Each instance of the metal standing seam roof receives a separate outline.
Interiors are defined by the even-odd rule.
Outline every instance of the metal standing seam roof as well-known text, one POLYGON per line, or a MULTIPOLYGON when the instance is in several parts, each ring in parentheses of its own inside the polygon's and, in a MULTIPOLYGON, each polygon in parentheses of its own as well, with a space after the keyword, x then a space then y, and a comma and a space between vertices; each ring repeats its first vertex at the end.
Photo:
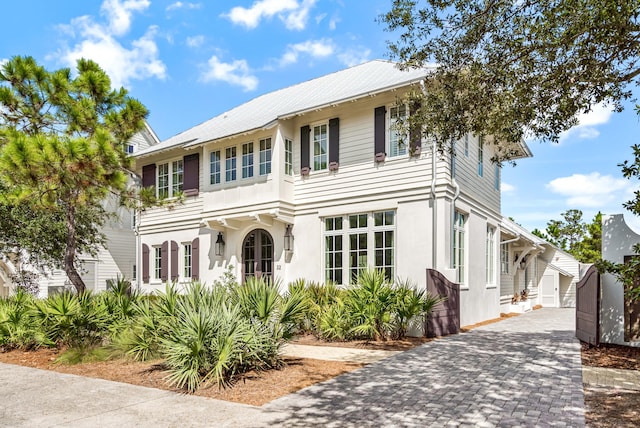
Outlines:
POLYGON ((136 157, 143 156, 175 147, 187 147, 263 128, 267 128, 277 120, 329 105, 335 104, 418 82, 428 73, 429 69, 414 69, 406 71, 399 70, 394 62, 382 60, 375 60, 262 95, 176 135, 162 142, 137 153, 136 157))

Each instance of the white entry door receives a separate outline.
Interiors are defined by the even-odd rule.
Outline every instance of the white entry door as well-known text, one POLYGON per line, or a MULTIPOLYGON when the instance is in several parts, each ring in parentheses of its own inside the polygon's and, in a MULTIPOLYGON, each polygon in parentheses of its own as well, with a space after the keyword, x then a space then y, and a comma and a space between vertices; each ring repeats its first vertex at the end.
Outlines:
POLYGON ((556 277, 553 275, 543 275, 540 286, 540 303, 545 307, 558 307, 558 287, 556 283, 556 277))

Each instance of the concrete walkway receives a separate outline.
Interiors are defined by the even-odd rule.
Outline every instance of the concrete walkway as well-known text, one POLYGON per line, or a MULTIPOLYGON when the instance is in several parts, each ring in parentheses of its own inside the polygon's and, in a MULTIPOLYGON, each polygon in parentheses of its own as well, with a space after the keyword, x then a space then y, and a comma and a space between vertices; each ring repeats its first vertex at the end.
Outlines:
POLYGON ((338 347, 316 346, 293 344, 285 344, 282 349, 282 354, 286 356, 334 361, 343 361, 364 363, 367 364, 379 361, 402 352, 398 351, 372 350, 338 347))
POLYGON ((633 391, 640 391, 640 371, 632 370, 605 368, 583 366, 582 370, 583 384, 586 386, 623 389, 633 391))
POLYGON ((476 329, 471 332, 439 339, 409 351, 390 356, 358 370, 281 398, 261 407, 248 406, 106 381, 0 364, 0 425, 15 427, 89 427, 134 426, 138 427, 245 427, 268 426, 306 427, 325 426, 381 427, 398 426, 563 426, 584 427, 584 404, 579 344, 574 337, 574 311, 570 309, 542 309, 476 329))

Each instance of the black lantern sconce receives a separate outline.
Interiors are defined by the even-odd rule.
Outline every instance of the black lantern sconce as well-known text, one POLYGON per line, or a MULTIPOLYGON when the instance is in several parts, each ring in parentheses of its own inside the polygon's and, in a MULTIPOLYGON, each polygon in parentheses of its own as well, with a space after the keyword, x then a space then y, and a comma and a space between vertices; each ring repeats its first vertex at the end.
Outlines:
POLYGON ((223 238, 223 236, 221 232, 219 232, 215 244, 215 254, 218 256, 222 256, 224 253, 225 242, 223 238))
POLYGON ((291 231, 292 227, 291 225, 287 225, 285 230, 284 239, 284 250, 289 252, 292 251, 293 247, 293 243, 294 237, 291 231))

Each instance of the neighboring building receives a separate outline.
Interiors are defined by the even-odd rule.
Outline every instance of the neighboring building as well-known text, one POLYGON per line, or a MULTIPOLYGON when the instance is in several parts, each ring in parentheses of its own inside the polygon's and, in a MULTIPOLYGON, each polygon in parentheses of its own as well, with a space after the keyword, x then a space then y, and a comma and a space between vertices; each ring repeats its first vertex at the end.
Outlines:
MULTIPOLYGON (((116 200, 112 198, 104 202, 106 209, 116 214, 113 219, 108 222, 102 230, 107 238, 106 248, 101 248, 95 257, 81 255, 81 276, 88 290, 95 291, 102 291, 106 289, 106 282, 119 276, 130 279, 135 278, 136 250, 137 246, 133 212, 120 206, 116 200)), ((57 269, 51 272, 47 272, 27 266, 25 269, 38 271, 40 275, 40 297, 47 297, 49 293, 73 288, 64 271, 57 269)), ((138 151, 146 149, 158 143, 159 139, 149 125, 145 121, 145 128, 131 138, 126 149, 128 153, 134 154, 138 151)), ((0 261, 0 296, 9 294, 13 287, 9 276, 15 272, 16 267, 5 257, 6 261, 0 261)))
MULTIPOLYGON (((640 346, 640 302, 634 302, 625 295, 623 285, 616 281, 612 275, 604 273, 601 277, 600 324, 600 338, 601 342, 618 344, 630 346, 640 346)), ((633 247, 640 242, 640 234, 629 227, 626 223, 622 214, 615 215, 603 215, 602 220, 602 258, 613 263, 626 263, 629 257, 636 255, 633 247)))
MULTIPOLYGON (((141 216, 139 227, 141 244, 139 286, 146 291, 161 289, 166 281, 182 282, 195 278, 211 285, 230 265, 240 281, 254 274, 277 278, 284 284, 299 278, 347 285, 362 268, 381 268, 391 278, 410 279, 424 289, 427 268, 434 268, 461 286, 461 326, 500 316, 500 248, 502 219, 500 212, 500 168, 490 161, 495 151, 489 142, 471 135, 456 143, 454 156, 439 153, 415 131, 402 137, 393 125, 398 118, 411 114, 411 107, 398 103, 405 91, 419 89, 427 70, 399 71, 392 62, 373 61, 263 95, 136 154, 136 172, 143 176, 143 186, 154 186, 159 197, 170 198, 182 192, 185 200, 168 207, 148 209, 141 216)), ((524 143, 515 148, 518 157, 532 156, 524 143)))
POLYGON ((500 304, 502 313, 528 311, 534 306, 539 304, 545 307, 576 307, 576 284, 581 277, 581 272, 585 265, 581 264, 571 255, 533 234, 509 219, 503 217, 501 226, 502 236, 500 250, 500 275, 501 289, 500 304), (514 296, 522 296, 523 290, 527 290, 527 300, 513 303, 514 296))

